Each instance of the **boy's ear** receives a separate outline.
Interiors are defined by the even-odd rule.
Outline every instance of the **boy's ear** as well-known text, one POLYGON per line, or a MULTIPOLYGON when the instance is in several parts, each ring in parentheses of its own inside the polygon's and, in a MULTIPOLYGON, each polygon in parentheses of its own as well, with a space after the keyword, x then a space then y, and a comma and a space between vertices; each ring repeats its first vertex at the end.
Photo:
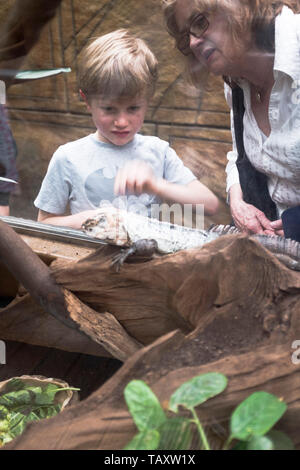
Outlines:
POLYGON ((82 88, 79 88, 79 92, 81 97, 85 103, 88 110, 91 111, 91 108, 89 104, 88 100, 86 96, 81 89, 82 88))
POLYGON ((84 92, 80 89, 79 88, 79 92, 81 97, 84 101, 86 104, 88 108, 89 110, 90 108, 90 107, 86 96, 84 92))
POLYGON ((84 101, 88 101, 86 99, 86 95, 84 93, 80 88, 79 91, 81 97, 84 101))

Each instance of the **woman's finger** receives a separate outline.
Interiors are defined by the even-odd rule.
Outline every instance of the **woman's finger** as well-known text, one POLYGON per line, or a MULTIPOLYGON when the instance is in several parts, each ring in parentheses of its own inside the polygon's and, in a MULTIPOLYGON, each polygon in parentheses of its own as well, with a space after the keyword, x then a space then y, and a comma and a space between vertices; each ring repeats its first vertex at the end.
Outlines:
POLYGON ((275 230, 282 230, 283 228, 282 219, 277 219, 279 220, 272 221, 270 225, 271 225, 271 227, 275 230))

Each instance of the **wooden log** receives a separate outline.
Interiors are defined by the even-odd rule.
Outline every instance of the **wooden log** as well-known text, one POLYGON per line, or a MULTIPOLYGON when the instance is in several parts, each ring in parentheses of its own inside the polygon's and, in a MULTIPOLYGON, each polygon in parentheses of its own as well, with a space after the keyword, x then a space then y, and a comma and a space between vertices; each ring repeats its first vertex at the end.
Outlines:
POLYGON ((111 357, 111 354, 106 351, 101 345, 94 342, 86 335, 82 334, 76 330, 69 328, 49 314, 28 295, 16 299, 5 308, 0 310, 0 336, 3 341, 16 341, 37 346, 41 346, 58 349, 70 352, 75 352, 93 355, 103 357, 111 357))
POLYGON ((141 344, 130 336, 120 324, 113 315, 107 312, 101 313, 96 312, 77 299, 75 295, 65 289, 64 290, 64 294, 66 306, 72 319, 78 326, 79 330, 83 332, 98 344, 102 346, 117 359, 124 361, 141 348, 141 344))
POLYGON ((5 308, 0 310, 0 336, 2 340, 9 340, 22 342, 28 344, 43 346, 60 349, 65 351, 89 354, 101 357, 114 357, 123 361, 136 352, 141 346, 136 340, 130 337, 113 315, 108 312, 96 312, 84 304, 73 294, 64 289, 66 310, 77 328, 69 328, 48 313, 27 294, 20 298, 16 299, 5 308))
MULTIPOLYGON (((213 371, 221 372, 228 377, 228 387, 222 394, 200 406, 201 417, 206 427, 218 424, 226 429, 229 416, 235 407, 245 398, 256 390, 264 390, 283 398, 289 406, 278 428, 288 433, 296 447, 300 448, 299 422, 300 414, 300 366, 297 361, 292 361, 293 342, 300 339, 300 274, 287 269, 257 243, 242 236, 221 238, 202 249, 179 253, 146 264, 152 275, 147 275, 140 264, 141 282, 146 281, 152 285, 157 263, 160 267, 160 284, 168 283, 169 302, 196 326, 188 336, 179 330, 168 333, 155 342, 135 353, 111 379, 87 399, 51 420, 30 424, 22 436, 6 446, 5 449, 122 449, 135 434, 136 429, 127 409, 123 395, 124 388, 131 379, 143 379, 150 385, 163 404, 180 384, 198 374, 213 371), (175 258, 177 269, 166 279, 163 274, 171 267, 175 268, 175 258), (179 258, 183 267, 179 268, 179 258)), ((136 265, 127 265, 122 272, 133 279, 136 265)), ((213 441, 215 447, 220 446, 220 439, 216 437, 213 441)))
MULTIPOLYGON (((258 244, 244 235, 231 235, 221 237, 199 249, 181 251, 171 255, 156 258, 146 262, 136 262, 137 260, 124 264, 119 274, 110 269, 111 256, 119 248, 106 246, 76 263, 53 268, 53 275, 57 283, 72 291, 79 299, 97 311, 107 311, 113 314, 131 336, 144 345, 149 344, 161 336, 177 328, 186 334, 190 332, 200 324, 202 328, 215 317, 219 317, 221 310, 223 319, 222 334, 232 335, 227 321, 232 309, 241 311, 241 302, 243 315, 239 317, 238 334, 251 327, 257 334, 256 341, 260 341, 267 336, 268 330, 271 328, 268 311, 275 308, 273 300, 274 295, 283 295, 277 285, 285 285, 292 278, 300 282, 299 273, 291 271, 281 265, 277 259, 258 244), (258 319, 256 308, 264 308, 264 312, 258 319)), ((238 343, 247 345, 247 340, 240 338, 238 343)))
MULTIPOLYGON (((132 379, 143 379, 151 387, 162 403, 166 403, 173 391, 182 383, 201 373, 221 372, 227 376, 229 383, 225 392, 198 408, 202 421, 206 428, 219 424, 226 432, 229 417, 235 407, 255 390, 264 390, 283 398, 288 405, 288 411, 280 423, 279 429, 286 432, 292 439, 296 447, 300 447, 299 429, 300 409, 300 366, 291 362, 291 344, 264 347, 248 353, 229 355, 217 361, 201 364, 201 357, 195 357, 193 361, 183 355, 190 345, 195 347, 198 339, 184 338, 181 332, 173 332, 160 339, 156 343, 145 348, 129 359, 125 364, 112 378, 85 401, 68 410, 64 415, 48 422, 44 421, 29 426, 23 435, 7 446, 8 449, 64 449, 75 450, 100 449, 111 450, 122 449, 130 440, 136 432, 135 426, 127 409, 123 395, 124 388, 132 379)), ((213 441, 214 448, 220 445, 220 440, 215 437, 213 441)))

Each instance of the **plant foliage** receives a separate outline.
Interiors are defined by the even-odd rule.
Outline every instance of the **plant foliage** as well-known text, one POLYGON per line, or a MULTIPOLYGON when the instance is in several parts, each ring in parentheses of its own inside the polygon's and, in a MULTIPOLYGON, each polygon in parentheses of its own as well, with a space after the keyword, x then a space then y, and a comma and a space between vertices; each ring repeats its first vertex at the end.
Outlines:
POLYGON ((23 381, 17 379, 12 379, 7 384, 5 393, 0 395, 0 446, 10 441, 23 432, 27 424, 32 421, 48 418, 54 416, 61 411, 61 404, 54 403, 56 393, 65 390, 79 390, 69 387, 65 388, 59 387, 55 384, 48 384, 44 387, 38 386, 26 386, 23 381))
MULTIPOLYGON (((182 384, 171 396, 168 408, 169 413, 166 414, 152 390, 144 381, 138 380, 131 381, 125 388, 124 395, 128 408, 139 431, 125 448, 127 450, 184 450, 189 449, 192 441, 192 424, 197 428, 202 448, 210 451, 210 445, 195 408, 210 399, 223 392, 227 385, 227 378, 222 374, 213 372, 197 376, 182 384), (189 418, 178 415, 179 407, 187 410, 193 416, 189 418)), ((285 412, 287 407, 283 400, 269 393, 263 391, 259 391, 252 394, 236 407, 231 416, 229 436, 223 448, 224 450, 230 448, 234 450, 293 450, 293 445, 288 436, 276 430, 271 430, 285 412)))

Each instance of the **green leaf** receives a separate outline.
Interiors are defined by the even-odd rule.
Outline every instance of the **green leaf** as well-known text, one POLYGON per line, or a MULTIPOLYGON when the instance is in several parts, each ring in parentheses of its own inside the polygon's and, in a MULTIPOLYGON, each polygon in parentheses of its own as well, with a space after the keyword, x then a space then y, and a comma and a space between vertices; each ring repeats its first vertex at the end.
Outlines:
POLYGON ((232 448, 231 450, 247 450, 247 441, 238 441, 232 448))
POLYGON ((275 450, 294 450, 294 445, 290 438, 284 433, 280 431, 276 430, 272 430, 265 436, 272 440, 274 447, 275 450))
POLYGON ((124 449, 125 450, 156 450, 158 447, 160 436, 158 431, 154 429, 150 429, 152 430, 144 431, 139 433, 131 440, 129 444, 128 443, 124 449))
POLYGON ((184 406, 189 409, 193 408, 213 397, 221 393, 227 387, 227 378, 222 374, 213 372, 197 376, 182 384, 172 395, 169 404, 169 409, 176 413, 179 405, 184 406))
POLYGON ((1 405, 0 406, 0 421, 2 420, 6 420, 7 416, 9 413, 8 409, 5 406, 1 405))
POLYGON ((25 390, 12 391, 3 395, 0 396, 0 405, 6 406, 9 410, 9 411, 17 407, 30 404, 32 401, 32 395, 29 390, 25 390))
POLYGON ((265 436, 253 436, 250 440, 246 442, 246 450, 273 450, 274 446, 272 440, 265 436))
POLYGON ((5 386, 5 393, 7 393, 11 391, 16 391, 20 390, 24 388, 24 382, 21 380, 17 378, 12 378, 14 379, 9 380, 5 386))
POLYGON ((15 437, 23 432, 27 424, 32 421, 51 417, 57 414, 61 409, 61 405, 54 403, 56 393, 65 390, 75 390, 70 387, 63 388, 59 387, 55 384, 48 384, 43 388, 40 386, 30 386, 26 385, 21 381, 17 379, 9 382, 6 387, 7 393, 0 395, 0 437, 1 445, 11 440, 15 437), (12 390, 15 385, 16 390, 12 390))
POLYGON ((56 384, 48 384, 36 397, 35 403, 40 405, 53 403, 56 394, 59 390, 56 384))
POLYGON ((13 435, 12 437, 9 433, 1 434, 0 432, 0 447, 5 444, 9 442, 13 439, 13 435))
POLYGON ((13 438, 22 433, 24 430, 26 426, 27 422, 27 416, 21 413, 13 413, 12 412, 11 417, 9 424, 9 433, 11 436, 13 438))
POLYGON ((127 405, 135 423, 139 431, 144 431, 158 428, 166 419, 164 412, 156 396, 144 381, 138 380, 133 380, 125 387, 124 394, 127 405))
POLYGON ((48 77, 62 73, 66 73, 71 72, 71 68, 67 67, 69 68, 60 68, 44 70, 32 70, 22 71, 16 74, 14 78, 21 80, 30 80, 44 78, 48 77))
POLYGON ((9 428, 9 423, 8 419, 4 419, 2 420, 1 418, 0 423, 0 434, 6 432, 8 432, 9 428))
POLYGON ((188 450, 190 446, 192 440, 191 423, 189 419, 182 417, 174 417, 167 420, 161 425, 159 429, 160 435, 159 450, 188 450))
POLYGON ((255 392, 242 402, 234 411, 231 417, 230 427, 231 431, 231 438, 236 438, 242 440, 248 440, 253 436, 260 436, 266 434, 283 415, 287 408, 286 404, 275 396, 266 392, 255 392))

